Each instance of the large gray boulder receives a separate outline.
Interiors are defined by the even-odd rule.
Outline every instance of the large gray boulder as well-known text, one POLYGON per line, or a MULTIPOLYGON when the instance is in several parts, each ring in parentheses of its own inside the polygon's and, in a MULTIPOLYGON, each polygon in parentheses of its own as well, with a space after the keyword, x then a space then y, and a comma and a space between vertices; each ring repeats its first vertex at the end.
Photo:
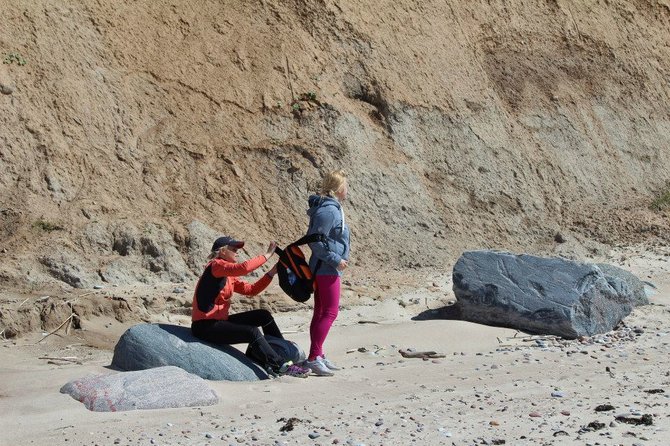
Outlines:
POLYGON ((647 290, 645 283, 632 273, 623 269, 609 264, 597 263, 596 265, 603 273, 607 279, 609 284, 618 292, 622 294, 630 295, 633 306, 636 306, 649 304, 649 300, 647 290))
POLYGON ((167 366, 141 371, 116 373, 109 375, 99 375, 71 381, 66 384, 60 389, 61 393, 69 394, 75 399, 81 402, 91 411, 111 412, 141 409, 153 409, 187 407, 218 404, 218 397, 214 391, 210 389, 206 381, 177 367, 167 366))
POLYGON ((166 324, 139 324, 130 328, 123 334, 115 347, 112 365, 122 370, 140 370, 169 365, 176 366, 205 379, 214 380, 245 381, 254 381, 268 378, 267 374, 241 352, 232 346, 208 344, 192 335, 190 328, 166 324))
POLYGON ((485 250, 465 252, 453 268, 453 288, 457 301, 457 309, 460 319, 484 324, 514 328, 530 333, 558 335, 567 339, 611 331, 635 306, 648 303, 643 283, 632 274, 611 265, 603 266, 572 261, 560 258, 546 258, 485 250))

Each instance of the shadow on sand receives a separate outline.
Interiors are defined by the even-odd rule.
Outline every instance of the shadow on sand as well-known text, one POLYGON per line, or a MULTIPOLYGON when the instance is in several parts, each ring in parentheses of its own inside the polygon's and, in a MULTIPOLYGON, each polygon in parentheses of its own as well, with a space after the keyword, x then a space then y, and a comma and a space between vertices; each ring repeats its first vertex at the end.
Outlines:
POLYGON ((427 310, 420 313, 411 319, 417 321, 426 320, 461 320, 461 312, 460 308, 457 304, 435 309, 427 310))

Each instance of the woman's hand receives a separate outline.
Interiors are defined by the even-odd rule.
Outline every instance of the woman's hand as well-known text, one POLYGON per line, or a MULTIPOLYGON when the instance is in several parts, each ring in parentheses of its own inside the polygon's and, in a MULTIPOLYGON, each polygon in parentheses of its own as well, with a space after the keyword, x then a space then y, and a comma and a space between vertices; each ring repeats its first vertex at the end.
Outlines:
POLYGON ((274 254, 274 253, 277 246, 277 243, 274 241, 270 242, 270 243, 266 253, 264 254, 267 260, 268 259, 274 254))
POLYGON ((342 271, 346 269, 348 267, 348 263, 346 260, 342 259, 338 265, 337 268, 338 271, 342 271))

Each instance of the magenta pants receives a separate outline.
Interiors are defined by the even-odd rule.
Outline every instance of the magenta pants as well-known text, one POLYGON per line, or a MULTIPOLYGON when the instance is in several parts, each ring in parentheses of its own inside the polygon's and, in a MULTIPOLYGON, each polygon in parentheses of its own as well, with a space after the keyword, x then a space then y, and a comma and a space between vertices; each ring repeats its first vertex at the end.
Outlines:
POLYGON ((314 312, 310 327, 310 335, 311 345, 308 359, 313 360, 318 356, 323 356, 323 346, 330 329, 338 314, 340 295, 340 277, 337 275, 316 275, 316 282, 317 285, 314 297, 314 312))

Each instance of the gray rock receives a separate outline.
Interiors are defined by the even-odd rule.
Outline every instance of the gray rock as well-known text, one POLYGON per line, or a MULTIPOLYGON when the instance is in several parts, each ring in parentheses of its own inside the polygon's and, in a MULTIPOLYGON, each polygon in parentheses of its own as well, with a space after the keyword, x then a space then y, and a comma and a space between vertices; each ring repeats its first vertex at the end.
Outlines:
POLYGON ((0 92, 5 95, 10 95, 15 91, 15 87, 14 85, 10 83, 0 82, 0 92))
POLYGON ((89 288, 99 282, 100 277, 80 264, 80 259, 78 255, 64 248, 56 252, 51 252, 39 258, 39 262, 46 267, 48 274, 55 279, 62 281, 75 288, 89 288))
POLYGON ((94 376, 71 381, 66 384, 60 389, 61 393, 69 394, 75 399, 81 402, 91 411, 110 412, 140 409, 149 409, 172 408, 211 405, 218 403, 218 397, 203 379, 187 372, 177 367, 168 366, 147 370, 94 376))
POLYGON ((134 284, 138 282, 145 283, 154 283, 155 279, 150 272, 141 265, 141 260, 135 256, 119 257, 112 260, 108 260, 106 264, 100 267, 99 272, 100 277, 106 282, 123 285, 134 284))
POLYGON ((112 249, 122 256, 127 256, 138 252, 137 248, 139 244, 140 232, 134 225, 127 223, 122 223, 116 228, 112 232, 113 239, 112 244, 112 249))
POLYGON ((185 282, 193 278, 183 258, 175 245, 172 235, 165 229, 155 225, 148 225, 144 232, 137 241, 139 249, 143 256, 145 268, 155 273, 163 279, 180 282, 185 282))
POLYGON ((232 346, 207 344, 192 335, 190 328, 166 324, 139 324, 130 328, 123 334, 115 347, 112 365, 122 370, 140 370, 169 365, 176 366, 205 379, 237 381, 254 381, 267 378, 267 374, 241 352, 232 346))
POLYGON ((118 263, 123 258, 122 268, 117 267, 110 263, 108 267, 102 269, 102 275, 120 283, 125 283, 126 278, 120 273, 125 267, 128 271, 127 276, 146 282, 153 282, 157 280, 179 282, 191 281, 196 275, 189 269, 174 241, 174 236, 165 228, 152 224, 148 224, 139 228, 129 222, 124 222, 111 230, 112 238, 111 249, 122 258, 114 261, 118 263))
POLYGON ((560 258, 546 258, 485 250, 465 252, 457 262, 453 271, 453 289, 457 299, 457 311, 459 319, 491 325, 509 327, 532 333, 557 335, 567 338, 604 333, 612 330, 636 305, 647 303, 643 284, 641 295, 633 274, 629 276, 616 267, 607 267, 571 261, 560 258))
POLYGON ((188 233, 188 239, 186 243, 188 250, 188 258, 187 263, 193 273, 200 274, 203 268, 206 263, 206 259, 210 252, 213 240, 221 234, 205 224, 197 220, 193 220, 187 227, 188 233))
MULTIPOLYGON (((93 221, 86 225, 81 236, 81 243, 85 244, 98 249, 101 252, 107 252, 111 249, 114 242, 114 238, 107 224, 104 224, 97 221, 93 221)), ((88 214, 88 210, 82 209, 84 215, 88 214)), ((90 213, 88 218, 91 218, 90 213)))
MULTIPOLYGON (((61 247, 57 250, 52 250, 39 259, 45 267, 44 272, 56 279, 78 288, 86 288, 101 281, 120 285, 140 282, 148 284, 168 281, 180 283, 193 281, 201 271, 195 272, 190 269, 181 253, 184 247, 176 243, 174 235, 165 228, 150 224, 139 227, 128 221, 109 223, 102 223, 96 220, 89 223, 78 239, 76 245, 94 247, 100 257, 95 261, 84 257, 70 249, 61 247)), ((203 256, 208 255, 205 249, 203 256)))
POLYGON ((645 290, 645 284, 635 275, 621 268, 608 264, 598 263, 597 265, 606 277, 609 284, 621 294, 630 295, 632 299, 633 306, 645 305, 649 303, 647 293, 645 290))

